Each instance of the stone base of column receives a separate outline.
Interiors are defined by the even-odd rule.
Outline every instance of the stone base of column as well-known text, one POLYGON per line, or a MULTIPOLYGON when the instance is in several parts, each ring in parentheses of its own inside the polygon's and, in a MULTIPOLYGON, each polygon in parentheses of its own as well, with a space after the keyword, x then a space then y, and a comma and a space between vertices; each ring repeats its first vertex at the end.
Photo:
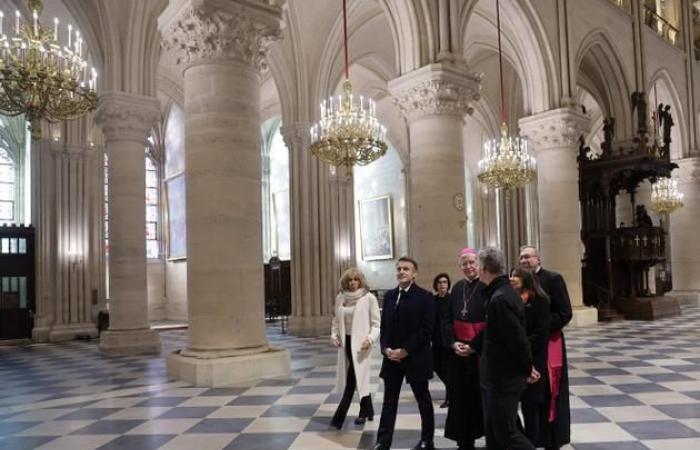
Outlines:
POLYGON ((673 290, 666 293, 665 296, 672 297, 678 299, 679 303, 684 306, 700 306, 700 290, 673 290))
POLYGON ((289 375, 291 371, 290 353, 285 349, 270 347, 267 351, 254 354, 228 357, 212 358, 202 358, 183 356, 179 351, 169 354, 166 359, 166 366, 168 378, 187 382, 199 387, 218 387, 265 378, 284 377, 289 375))
POLYGON ((59 342, 77 339, 77 338, 86 336, 92 339, 98 337, 98 331, 94 323, 83 323, 79 324, 61 325, 56 325, 51 328, 48 335, 48 342, 59 342))
POLYGON ((573 307, 573 316, 569 326, 576 327, 584 327, 593 325, 598 323, 598 310, 595 308, 591 308, 582 306, 580 307, 573 307))
POLYGON ((51 330, 50 327, 34 327, 32 330, 32 341, 38 343, 44 343, 49 342, 49 338, 51 330))
POLYGON ((100 338, 99 349, 101 352, 111 356, 125 356, 158 353, 160 352, 160 339, 158 333, 150 329, 137 329, 135 330, 108 330, 101 333, 100 338))
POLYGON ((291 335, 303 337, 314 337, 326 335, 330 336, 332 316, 328 315, 322 316, 291 316, 289 319, 288 330, 291 335))

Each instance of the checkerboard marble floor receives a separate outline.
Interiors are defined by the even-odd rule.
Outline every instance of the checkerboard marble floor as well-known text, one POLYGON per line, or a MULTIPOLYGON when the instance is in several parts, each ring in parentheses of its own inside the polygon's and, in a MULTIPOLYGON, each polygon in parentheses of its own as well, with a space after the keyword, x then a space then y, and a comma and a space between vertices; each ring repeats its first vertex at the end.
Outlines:
MULTIPOLYGON (((379 357, 375 358, 373 382, 380 392, 374 396, 376 419, 360 427, 352 422, 359 409, 355 401, 342 432, 330 428, 328 424, 340 396, 330 393, 334 382, 335 353, 325 338, 295 338, 280 334, 277 324, 268 327, 268 336, 273 345, 288 347, 294 368, 289 378, 261 380, 250 385, 219 388, 199 388, 167 380, 163 356, 106 357, 98 353, 96 342, 76 342, 0 348, 0 450, 48 449, 61 450, 123 449, 136 450, 255 450, 324 450, 369 448, 374 442, 381 402, 381 384, 378 379, 379 357)), ((570 363, 572 419, 572 448, 578 450, 699 450, 700 442, 700 308, 686 308, 683 317, 653 322, 622 322, 566 331, 570 363)), ((419 415, 409 389, 404 385, 394 443, 394 449, 411 448, 419 438, 419 415)), ((186 330, 162 331, 163 355, 185 344, 186 330)), ((436 447, 453 450, 454 444, 442 437, 446 412, 436 407, 436 447)), ((436 406, 442 401, 445 392, 439 381, 432 381, 431 388, 436 406)))

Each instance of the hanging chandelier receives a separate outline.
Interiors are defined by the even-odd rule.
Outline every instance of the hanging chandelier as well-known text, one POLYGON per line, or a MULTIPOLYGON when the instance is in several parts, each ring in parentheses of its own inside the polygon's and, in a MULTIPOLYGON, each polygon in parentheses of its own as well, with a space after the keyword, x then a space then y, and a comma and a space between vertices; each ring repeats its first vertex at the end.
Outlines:
POLYGON ((385 154, 387 150, 386 137, 386 128, 380 124, 376 117, 376 104, 372 99, 361 96, 353 97, 352 86, 349 80, 349 72, 346 0, 343 0, 343 34, 345 79, 342 86, 342 93, 336 97, 331 96, 320 104, 320 120, 310 128, 311 152, 320 160, 333 166, 345 166, 350 174, 354 165, 364 166, 376 160, 385 154))
POLYGON ((536 177, 536 161, 528 152, 526 140, 518 136, 513 137, 509 136, 504 95, 504 89, 502 55, 499 0, 496 0, 496 9, 500 87, 500 108, 501 116, 500 137, 485 142, 483 158, 478 162, 478 179, 483 183, 491 187, 508 190, 512 188, 523 187, 536 177))
POLYGON ((677 181, 670 178, 661 178, 652 184, 651 189, 651 202, 650 209, 658 214, 671 213, 683 206, 683 194, 678 188, 677 181))
POLYGON ((14 26, 4 24, 4 15, 0 10, 0 113, 11 116, 24 114, 32 127, 32 138, 39 138, 39 123, 43 119, 53 122, 77 118, 96 108, 98 99, 96 92, 97 73, 93 67, 88 74, 87 62, 84 58, 83 41, 79 31, 68 25, 64 43, 60 40, 58 19, 54 18, 53 31, 40 26, 39 19, 43 6, 41 0, 28 0, 28 6, 32 14, 32 22, 22 21, 19 10, 14 13, 14 26))

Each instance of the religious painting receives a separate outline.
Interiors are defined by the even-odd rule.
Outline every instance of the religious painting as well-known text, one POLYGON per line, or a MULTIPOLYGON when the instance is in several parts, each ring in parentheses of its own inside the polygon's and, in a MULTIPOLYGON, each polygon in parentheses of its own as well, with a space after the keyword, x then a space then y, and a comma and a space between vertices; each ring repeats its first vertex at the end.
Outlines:
POLYGON ((181 259, 186 257, 186 221, 185 178, 184 174, 181 174, 167 181, 168 217, 168 231, 169 259, 181 259))
POLYGON ((389 195, 361 200, 359 202, 359 216, 362 259, 366 261, 389 259, 393 259, 393 240, 391 199, 389 195))

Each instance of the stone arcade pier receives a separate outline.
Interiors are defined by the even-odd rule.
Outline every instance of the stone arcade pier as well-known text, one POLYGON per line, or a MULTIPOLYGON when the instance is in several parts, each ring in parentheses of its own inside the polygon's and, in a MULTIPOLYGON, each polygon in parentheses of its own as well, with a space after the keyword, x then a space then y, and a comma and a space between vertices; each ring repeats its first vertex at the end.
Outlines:
POLYGON ((175 50, 184 69, 184 84, 186 141, 187 259, 189 338, 187 348, 166 357, 168 376, 201 386, 219 386, 241 381, 289 374, 290 368, 288 351, 269 347, 265 333, 263 287, 261 203, 261 171, 259 93, 260 73, 268 44, 281 35, 281 8, 262 1, 172 0, 159 19, 165 50, 175 50))

